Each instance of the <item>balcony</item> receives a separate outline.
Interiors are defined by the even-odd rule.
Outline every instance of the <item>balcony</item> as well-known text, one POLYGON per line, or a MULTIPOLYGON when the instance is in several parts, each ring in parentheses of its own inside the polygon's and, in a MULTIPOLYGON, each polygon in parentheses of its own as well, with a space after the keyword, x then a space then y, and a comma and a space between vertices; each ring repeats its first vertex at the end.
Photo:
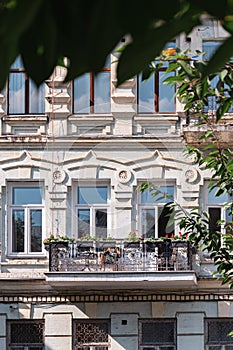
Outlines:
POLYGON ((81 242, 76 243, 60 242, 55 242, 48 244, 47 248, 49 252, 49 272, 45 274, 47 282, 53 287, 60 289, 75 287, 79 289, 105 289, 107 285, 107 289, 128 289, 130 288, 149 289, 157 287, 162 288, 194 288, 197 284, 195 272, 192 269, 192 263, 193 249, 188 241, 173 241, 168 239, 166 240, 158 240, 154 242, 127 242, 118 240, 113 242, 104 241, 104 242, 81 242))

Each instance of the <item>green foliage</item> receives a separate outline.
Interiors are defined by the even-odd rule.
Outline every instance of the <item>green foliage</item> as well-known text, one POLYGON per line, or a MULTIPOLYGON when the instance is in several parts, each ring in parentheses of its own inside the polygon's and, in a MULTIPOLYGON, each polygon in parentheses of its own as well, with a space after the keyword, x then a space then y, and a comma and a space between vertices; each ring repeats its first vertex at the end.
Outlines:
POLYGON ((37 85, 48 78, 57 64, 64 64, 64 58, 68 59, 68 70, 67 81, 88 72, 98 73, 104 66, 107 56, 112 52, 126 34, 130 37, 130 41, 125 43, 124 49, 120 55, 117 75, 119 84, 132 77, 145 69, 155 56, 159 54, 167 43, 183 32, 187 34, 197 25, 201 23, 200 18, 203 13, 207 13, 220 20, 225 30, 229 33, 229 37, 218 50, 207 67, 203 67, 206 76, 221 66, 223 62, 233 56, 232 34, 233 30, 233 6, 231 1, 218 2, 183 0, 155 1, 147 0, 143 2, 127 1, 120 0, 116 1, 96 0, 71 0, 62 3, 55 0, 6 0, 0 2, 0 55, 1 59, 0 72, 0 90, 4 87, 8 74, 10 66, 18 55, 22 56, 24 65, 27 72, 37 85))
MULTIPOLYGON (((178 51, 172 55, 162 55, 157 58, 161 62, 166 61, 168 65, 165 73, 175 72, 176 75, 167 77, 164 81, 165 84, 176 85, 176 97, 184 104, 184 109, 188 115, 197 120, 196 127, 202 126, 204 130, 200 138, 200 145, 198 148, 190 144, 184 149, 188 157, 192 157, 194 164, 202 168, 210 171, 212 175, 212 180, 209 185, 209 191, 214 191, 215 196, 220 196, 227 193, 230 199, 229 203, 224 204, 226 210, 233 216, 233 153, 231 149, 224 146, 223 141, 220 137, 217 126, 225 114, 233 104, 233 95, 232 91, 233 81, 233 64, 229 62, 222 64, 220 69, 217 72, 208 74, 207 63, 203 60, 204 54, 198 53, 194 61, 191 54, 187 52, 180 52, 178 51), (205 108, 208 104, 211 97, 216 101, 216 114, 210 116, 204 113, 205 108)), ((233 247, 233 221, 219 220, 218 225, 220 229, 214 232, 209 229, 210 225, 210 219, 208 213, 204 211, 200 212, 197 207, 187 212, 178 202, 173 201, 171 205, 175 214, 174 220, 178 223, 181 230, 186 233, 194 245, 209 253, 216 267, 215 275, 224 283, 228 283, 233 289, 233 257, 232 253, 233 247)), ((151 189, 156 197, 158 194, 158 189, 154 189, 150 184, 146 183, 139 186, 139 190, 151 189)), ((150 74, 158 72, 158 68, 154 65, 150 65, 150 74)))

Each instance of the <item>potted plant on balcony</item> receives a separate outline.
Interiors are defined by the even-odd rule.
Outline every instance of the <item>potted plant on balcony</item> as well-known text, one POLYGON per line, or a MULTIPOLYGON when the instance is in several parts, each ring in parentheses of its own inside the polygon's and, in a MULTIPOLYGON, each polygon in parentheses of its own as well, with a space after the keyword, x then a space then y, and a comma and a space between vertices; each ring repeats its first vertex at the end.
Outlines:
POLYGON ((63 245, 68 247, 69 242, 70 243, 74 243, 75 239, 70 237, 68 237, 64 235, 59 235, 55 236, 54 234, 50 234, 50 236, 44 239, 43 243, 46 250, 49 250, 49 246, 52 244, 59 244, 59 243, 63 244, 63 245))
POLYGON ((124 245, 126 247, 130 247, 139 248, 141 244, 142 239, 139 235, 137 230, 135 231, 131 231, 126 239, 125 238, 124 245))

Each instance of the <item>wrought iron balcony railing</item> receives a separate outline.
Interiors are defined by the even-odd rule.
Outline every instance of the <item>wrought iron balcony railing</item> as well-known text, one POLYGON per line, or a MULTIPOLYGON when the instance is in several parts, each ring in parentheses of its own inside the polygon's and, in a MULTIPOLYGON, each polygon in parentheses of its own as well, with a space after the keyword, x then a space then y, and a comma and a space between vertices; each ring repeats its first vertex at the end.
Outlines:
POLYGON ((173 241, 168 239, 163 241, 159 240, 152 242, 127 242, 123 241, 105 242, 81 242, 76 243, 62 242, 53 242, 46 245, 49 252, 49 272, 60 271, 86 272, 121 271, 183 271, 192 269, 192 254, 193 250, 190 242, 184 241, 173 241))

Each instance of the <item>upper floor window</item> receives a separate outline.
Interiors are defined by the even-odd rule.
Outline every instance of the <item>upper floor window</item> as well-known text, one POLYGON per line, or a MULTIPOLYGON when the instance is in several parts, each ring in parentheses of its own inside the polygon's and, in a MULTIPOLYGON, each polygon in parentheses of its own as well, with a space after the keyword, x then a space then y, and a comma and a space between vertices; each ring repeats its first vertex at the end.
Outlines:
MULTIPOLYGON (((141 73, 138 77, 137 87, 137 93, 138 113, 175 113, 175 97, 174 99, 175 88, 169 85, 164 84, 163 81, 165 78, 175 74, 172 72, 165 75, 165 71, 167 65, 165 61, 163 65, 159 70, 157 74, 153 74, 148 80, 142 82, 142 77, 141 73)), ((164 48, 176 47, 176 42, 169 42, 164 48)))
POLYGON ((45 111, 45 84, 42 84, 38 89, 36 86, 27 76, 21 60, 19 56, 15 61, 11 68, 9 75, 8 84, 8 114, 43 114, 45 111))
POLYGON ((44 219, 43 211, 44 212, 42 195, 43 195, 42 189, 39 185, 33 184, 27 184, 23 185, 15 183, 9 187, 9 230, 10 234, 9 239, 9 253, 15 255, 35 255, 42 253, 42 235, 44 219))
MULTIPOLYGON (((208 41, 203 41, 202 46, 202 51, 205 52, 203 59, 209 61, 214 54, 215 52, 222 43, 222 41, 218 40, 219 41, 210 40, 208 41)), ((209 96, 208 99, 208 105, 204 107, 204 112, 206 113, 209 111, 215 111, 218 107, 217 100, 216 102, 217 98, 216 96, 209 96)), ((216 77, 215 78, 211 80, 211 87, 214 88, 219 84, 219 79, 220 78, 216 77)), ((233 106, 231 106, 228 111, 228 113, 232 113, 233 111, 233 106)), ((225 96, 229 96, 229 91, 226 91, 224 92, 225 96)), ((226 88, 226 87, 223 83, 219 85, 222 86, 220 87, 226 88)), ((229 86, 227 89, 229 90, 229 86)))
POLYGON ((172 215, 172 211, 170 207, 165 205, 173 201, 168 197, 174 197, 174 185, 167 185, 165 186, 157 186, 160 192, 167 195, 163 197, 162 195, 153 196, 151 191, 147 190, 139 194, 139 208, 140 212, 139 216, 141 220, 140 226, 142 235, 146 238, 154 237, 156 238, 164 236, 171 237, 174 235, 174 223, 170 223, 170 216, 172 215))
MULTIPOLYGON (((141 81, 141 75, 139 75, 138 80, 138 113, 175 113, 175 100, 174 95, 175 91, 174 87, 169 86, 164 84, 163 81, 165 79, 165 68, 160 68, 159 72, 153 75, 146 81, 141 81)), ((175 75, 171 71, 166 77, 170 75, 175 75)))
POLYGON ((77 221, 76 225, 77 227, 78 237, 82 237, 83 235, 87 235, 94 236, 100 238, 107 238, 108 220, 109 222, 108 210, 109 204, 108 206, 109 191, 108 186, 103 184, 93 185, 78 185, 77 190, 76 205, 77 221))
POLYGON ((110 113, 111 109, 110 96, 110 78, 111 74, 110 63, 110 57, 108 57, 106 64, 102 71, 97 75, 90 73, 85 74, 81 76, 74 80, 73 85, 73 113, 79 114, 104 113, 110 113))
POLYGON ((205 60, 210 60, 210 59, 218 48, 222 43, 222 41, 210 40, 206 41, 203 41, 202 46, 202 51, 205 52, 204 59, 205 60))

